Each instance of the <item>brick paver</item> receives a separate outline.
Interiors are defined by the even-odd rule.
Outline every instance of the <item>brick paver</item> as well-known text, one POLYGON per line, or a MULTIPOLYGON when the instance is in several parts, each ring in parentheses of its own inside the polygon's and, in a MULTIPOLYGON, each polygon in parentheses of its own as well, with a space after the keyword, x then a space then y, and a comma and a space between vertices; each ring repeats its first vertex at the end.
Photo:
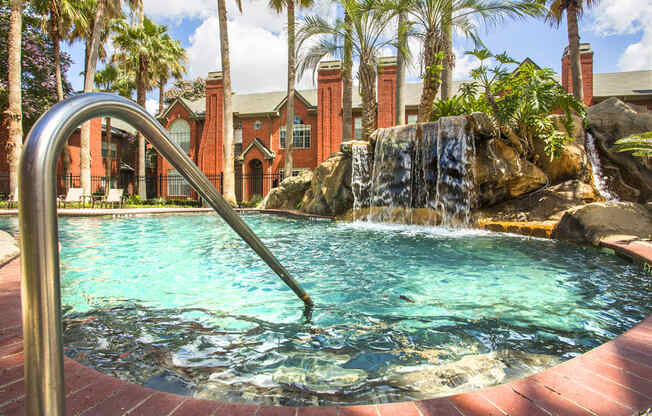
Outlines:
MULTIPOLYGON (((652 315, 638 325, 615 339, 579 357, 525 379, 478 391, 443 398, 411 402, 361 406, 289 408, 214 402, 158 392, 101 374, 65 357, 64 365, 68 415, 121 416, 127 414, 133 416, 163 415, 180 416, 406 416, 458 416, 519 415, 608 416, 629 415, 652 406, 652 315)), ((22 377, 23 356, 20 323, 20 262, 17 258, 0 269, 0 378, 0 416, 24 415, 24 383, 22 377)), ((636 241, 608 241, 603 244, 621 252, 626 252, 652 265, 652 244, 636 241)))

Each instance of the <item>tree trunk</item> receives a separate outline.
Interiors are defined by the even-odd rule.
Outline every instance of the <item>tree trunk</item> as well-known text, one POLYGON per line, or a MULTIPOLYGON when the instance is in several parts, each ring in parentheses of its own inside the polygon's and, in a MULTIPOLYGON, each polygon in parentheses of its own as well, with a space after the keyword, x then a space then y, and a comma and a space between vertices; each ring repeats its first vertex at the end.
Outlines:
POLYGON ((578 14, 578 10, 574 1, 570 1, 567 10, 568 35, 571 72, 572 76, 572 82, 573 94, 575 98, 584 103, 583 83, 581 67, 580 48, 580 41, 577 16, 578 14))
POLYGON ((10 23, 8 43, 9 52, 8 59, 8 107, 4 113, 5 121, 8 125, 8 130, 9 136, 6 144, 7 158, 9 169, 9 192, 13 195, 17 195, 17 175, 23 140, 21 96, 22 95, 21 80, 22 75, 21 64, 22 38, 22 0, 11 0, 10 4, 11 8, 10 23))
MULTIPOLYGON (((84 93, 92 92, 94 88, 94 79, 99 51, 100 35, 103 29, 105 8, 107 0, 100 0, 97 5, 96 13, 93 24, 93 31, 91 35, 90 48, 87 61, 84 82, 84 93)), ((90 195, 92 191, 91 186, 91 156, 90 152, 91 128, 91 123, 88 121, 82 125, 80 141, 80 160, 81 186, 85 195, 90 195)))
POLYGON ((286 147, 285 152, 284 175, 285 178, 292 176, 293 164, 293 142, 294 108, 295 86, 295 25, 295 5, 294 0, 287 0, 287 7, 288 29, 288 91, 286 107, 286 147))
POLYGON ((418 122, 425 122, 429 121, 431 116, 433 103, 439 89, 441 81, 441 72, 442 56, 439 52, 439 44, 436 33, 432 32, 428 32, 425 37, 423 49, 424 57, 423 80, 423 88, 418 111, 418 122))
POLYGON ((453 71, 455 64, 455 57, 453 51, 452 14, 452 0, 448 0, 444 14, 444 18, 442 24, 442 40, 444 56, 443 59, 443 66, 441 78, 441 99, 445 100, 453 96, 453 71))
POLYGON ((237 205, 235 190, 235 171, 234 160, 235 156, 234 139, 233 113, 232 100, 232 89, 230 71, 230 58, 227 15, 225 0, 218 0, 218 10, 220 37, 221 58, 223 77, 224 119, 223 120, 223 187, 222 191, 224 199, 233 206, 237 205))
POLYGON ((364 140, 370 140, 370 136, 376 128, 377 105, 376 96, 376 72, 372 61, 368 58, 364 60, 361 59, 358 75, 360 83, 360 93, 362 101, 362 110, 363 108, 362 123, 364 140))
POLYGON ((164 76, 161 76, 160 80, 159 81, 159 101, 158 114, 160 114, 163 112, 164 104, 164 95, 165 85, 167 81, 164 76))
MULTIPOLYGON (((343 98, 342 109, 343 113, 342 118, 342 142, 352 140, 353 130, 352 103, 352 92, 353 88, 352 75, 353 58, 352 60, 352 45, 349 31, 347 31, 348 34, 344 41, 342 77, 343 81, 343 98)), ((345 23, 348 29, 352 23, 349 15, 345 13, 345 23)))
MULTIPOLYGON (((138 169, 137 173, 138 177, 138 196, 140 200, 147 200, 146 183, 145 154, 145 139, 142 133, 138 132, 137 139, 138 137, 138 169)), ((146 89, 145 78, 148 69, 142 54, 139 60, 139 68, 136 75, 137 91, 137 103, 144 108, 146 107, 146 89)))
POLYGON ((108 195, 109 191, 112 187, 111 185, 112 167, 111 141, 112 136, 111 125, 111 118, 107 116, 106 120, 106 140, 107 146, 106 169, 106 185, 105 194, 108 195))
MULTIPOLYGON (((405 104, 406 100, 405 93, 405 87, 406 67, 405 58, 399 50, 397 56, 397 76, 396 87, 395 106, 396 112, 395 125, 401 125, 405 124, 405 104)), ((407 37, 405 33, 401 33, 401 29, 406 23, 406 12, 401 12, 398 17, 399 33, 397 37, 399 43, 403 48, 407 48, 407 37)))

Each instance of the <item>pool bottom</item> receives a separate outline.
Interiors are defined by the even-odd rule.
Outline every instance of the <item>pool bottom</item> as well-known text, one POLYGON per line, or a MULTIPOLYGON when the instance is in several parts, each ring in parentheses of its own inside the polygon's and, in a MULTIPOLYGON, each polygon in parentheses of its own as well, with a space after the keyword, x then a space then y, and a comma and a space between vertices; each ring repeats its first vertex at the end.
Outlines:
MULTIPOLYGON (((355 348, 327 349, 296 349, 289 360, 274 352, 280 345, 270 345, 256 340, 267 323, 244 317, 230 317, 239 320, 249 320, 257 326, 247 331, 225 331, 178 318, 186 314, 206 313, 200 310, 151 310, 135 305, 131 307, 119 306, 82 314, 67 313, 64 322, 65 353, 68 357, 108 375, 161 391, 205 399, 263 405, 304 406, 323 406, 386 403, 433 398, 475 390, 522 378, 558 364, 561 360, 553 355, 506 349, 489 351, 479 343, 465 343, 425 349, 417 348, 406 338, 403 347, 387 351, 373 349, 363 352, 355 348), (248 372, 247 360, 261 361, 266 370, 259 374, 253 366, 248 372)), ((293 327, 297 340, 316 345, 325 332, 305 321, 293 327)), ((504 324, 496 320, 475 324, 497 326, 504 324)))

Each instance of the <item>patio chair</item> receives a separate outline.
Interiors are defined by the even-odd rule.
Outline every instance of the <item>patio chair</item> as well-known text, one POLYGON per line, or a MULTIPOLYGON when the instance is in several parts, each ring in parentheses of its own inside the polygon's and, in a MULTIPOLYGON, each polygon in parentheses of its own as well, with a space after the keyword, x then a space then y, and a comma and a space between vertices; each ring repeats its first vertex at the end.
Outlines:
POLYGON ((84 203, 88 197, 90 201, 90 196, 83 194, 83 188, 69 188, 66 196, 62 195, 58 198, 60 208, 62 206, 65 208, 67 204, 72 203, 80 203, 82 208, 84 207, 84 203))
POLYGON ((109 204, 113 208, 117 203, 120 209, 122 207, 126 198, 124 194, 124 189, 120 188, 110 188, 108 194, 102 202, 102 204, 109 204))
POLYGON ((9 195, 7 200, 8 204, 7 207, 11 209, 12 208, 17 208, 18 206, 18 195, 16 192, 15 194, 11 194, 9 195))

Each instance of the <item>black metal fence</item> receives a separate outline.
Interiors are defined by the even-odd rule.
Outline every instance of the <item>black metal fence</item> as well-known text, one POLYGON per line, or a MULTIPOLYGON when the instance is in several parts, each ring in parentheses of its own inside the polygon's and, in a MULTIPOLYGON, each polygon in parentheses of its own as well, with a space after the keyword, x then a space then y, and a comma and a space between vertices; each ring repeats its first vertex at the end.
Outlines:
MULTIPOLYGON (((187 199, 200 200, 199 196, 181 175, 159 175, 144 177, 148 199, 187 199)), ((273 188, 278 186, 281 181, 281 174, 260 174, 256 175, 236 173, 235 180, 236 198, 238 202, 251 200, 257 196, 262 198, 273 188)), ((124 189, 128 194, 137 193, 138 186, 141 178, 135 175, 123 173, 117 176, 91 176, 91 193, 96 194, 106 193, 107 186, 113 188, 124 189)), ((68 188, 81 188, 81 177, 77 175, 57 176, 57 195, 66 195, 68 188)), ((5 172, 0 172, 0 198, 6 199, 10 193, 9 180, 9 174, 5 172)), ((223 173, 207 174, 207 178, 219 192, 223 193, 223 173)))

